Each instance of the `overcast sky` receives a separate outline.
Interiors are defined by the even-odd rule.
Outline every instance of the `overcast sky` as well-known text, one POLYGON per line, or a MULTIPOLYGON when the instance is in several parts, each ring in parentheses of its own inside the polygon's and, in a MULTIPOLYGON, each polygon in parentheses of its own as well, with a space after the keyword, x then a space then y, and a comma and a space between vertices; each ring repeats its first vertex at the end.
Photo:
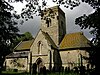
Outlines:
MULTIPOLYGON (((68 9, 70 8, 65 8, 61 6, 60 8, 65 12, 66 18, 66 28, 67 34, 70 33, 83 31, 85 36, 89 39, 93 36, 89 33, 90 30, 89 29, 81 30, 79 26, 75 25, 75 18, 76 18, 84 14, 86 14, 93 13, 93 9, 87 4, 86 3, 82 3, 81 5, 77 7, 72 10, 68 9)), ((35 16, 34 19, 28 21, 23 24, 25 25, 19 25, 20 32, 23 33, 29 31, 27 32, 31 32, 31 34, 35 37, 37 33, 39 30, 39 26, 41 25, 40 22, 41 21, 40 18, 41 17, 35 16)), ((16 3, 18 4, 14 4, 15 10, 19 12, 17 13, 20 13, 21 7, 24 7, 24 4, 20 3, 16 3)))

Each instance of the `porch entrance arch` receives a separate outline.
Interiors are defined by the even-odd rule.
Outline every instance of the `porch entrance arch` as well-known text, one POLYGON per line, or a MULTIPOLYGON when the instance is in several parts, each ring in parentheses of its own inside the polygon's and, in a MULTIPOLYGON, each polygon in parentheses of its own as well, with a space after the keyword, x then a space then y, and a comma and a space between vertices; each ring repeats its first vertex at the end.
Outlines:
POLYGON ((37 67, 37 72, 40 72, 40 69, 44 67, 44 64, 42 58, 38 58, 36 61, 37 67))

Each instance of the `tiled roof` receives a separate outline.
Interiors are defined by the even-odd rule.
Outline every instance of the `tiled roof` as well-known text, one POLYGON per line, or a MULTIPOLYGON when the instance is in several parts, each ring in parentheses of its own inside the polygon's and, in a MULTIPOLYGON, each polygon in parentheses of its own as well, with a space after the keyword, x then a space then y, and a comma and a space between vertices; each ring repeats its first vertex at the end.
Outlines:
POLYGON ((89 43, 90 41, 84 36, 82 32, 78 32, 74 33, 66 34, 63 39, 61 43, 60 44, 60 49, 74 48, 88 47, 90 47, 89 43))
POLYGON ((15 48, 14 50, 18 50, 16 51, 21 50, 29 50, 31 46, 34 41, 34 39, 27 41, 23 41, 18 44, 15 48))

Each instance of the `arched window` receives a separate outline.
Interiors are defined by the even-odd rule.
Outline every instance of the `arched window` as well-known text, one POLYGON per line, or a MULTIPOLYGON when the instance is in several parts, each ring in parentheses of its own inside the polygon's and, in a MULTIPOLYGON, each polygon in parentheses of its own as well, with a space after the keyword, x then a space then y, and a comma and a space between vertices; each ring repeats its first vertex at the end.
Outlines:
POLYGON ((38 54, 41 54, 42 47, 43 45, 41 41, 39 41, 37 45, 38 45, 38 54))
POLYGON ((48 28, 51 24, 51 19, 50 18, 46 18, 46 23, 48 28))

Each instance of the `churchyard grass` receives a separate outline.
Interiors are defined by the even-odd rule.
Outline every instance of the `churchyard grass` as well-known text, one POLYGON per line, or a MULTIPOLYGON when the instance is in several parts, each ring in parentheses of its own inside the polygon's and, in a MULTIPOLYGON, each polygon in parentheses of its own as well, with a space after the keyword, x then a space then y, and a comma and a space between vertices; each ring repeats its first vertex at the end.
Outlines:
MULTIPOLYGON (((2 75, 34 75, 34 74, 30 74, 26 72, 14 72, 8 71, 4 71, 3 70, 2 75)), ((58 73, 60 72, 52 72, 50 73, 45 74, 48 75, 79 75, 79 74, 72 72, 67 73, 63 72, 58 73)), ((37 75, 45 75, 43 74, 35 74, 37 75)))

